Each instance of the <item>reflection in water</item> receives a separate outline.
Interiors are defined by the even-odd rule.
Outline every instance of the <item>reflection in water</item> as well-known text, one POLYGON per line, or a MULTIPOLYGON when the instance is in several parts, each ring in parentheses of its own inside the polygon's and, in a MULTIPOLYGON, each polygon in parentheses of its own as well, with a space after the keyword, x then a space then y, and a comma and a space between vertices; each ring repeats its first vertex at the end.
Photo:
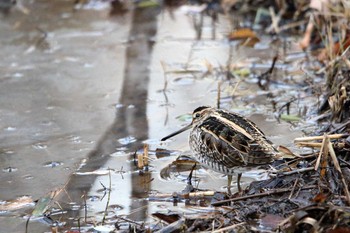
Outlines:
POLYGON ((10 13, 11 8, 15 5, 15 1, 13 0, 1 0, 0 3, 0 12, 5 16, 10 13))
POLYGON ((125 15, 128 11, 128 9, 127 2, 125 1, 119 0, 115 0, 111 2, 111 5, 110 16, 121 16, 125 15))
MULTIPOLYGON (((159 12, 159 7, 149 7, 145 8, 136 8, 133 13, 132 26, 130 33, 130 42, 126 54, 126 64, 123 88, 120 103, 123 107, 119 107, 113 124, 110 128, 100 140, 95 150, 89 154, 87 162, 79 171, 82 172, 93 171, 103 166, 107 161, 110 155, 115 152, 117 148, 122 146, 127 148, 131 152, 135 151, 142 148, 142 141, 148 139, 148 126, 146 114, 146 105, 149 76, 148 68, 153 46, 152 38, 155 36, 157 27, 156 19, 159 12), (127 143, 122 143, 128 138, 133 138, 127 143)), ((94 176, 81 176, 73 175, 68 183, 67 188, 71 198, 77 202, 81 202, 81 195, 88 192, 96 177, 94 176)), ((139 198, 145 197, 150 188, 150 173, 143 174, 133 173, 131 179, 132 197, 139 198)), ((146 218, 147 202, 146 200, 136 202, 132 202, 131 211, 143 207, 138 211, 131 215, 130 218, 136 220, 143 220, 146 218)), ((130 170, 133 171, 137 169, 132 164, 130 170)))

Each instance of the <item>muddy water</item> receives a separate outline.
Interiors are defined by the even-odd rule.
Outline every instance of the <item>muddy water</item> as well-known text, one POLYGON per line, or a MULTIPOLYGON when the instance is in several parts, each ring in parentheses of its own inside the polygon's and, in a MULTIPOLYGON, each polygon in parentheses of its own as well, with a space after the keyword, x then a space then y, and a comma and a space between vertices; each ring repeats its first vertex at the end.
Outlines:
MULTIPOLYGON (((161 179, 161 172, 181 153, 188 154, 187 135, 178 136, 170 142, 160 143, 160 138, 188 123, 189 119, 183 116, 199 105, 216 105, 219 74, 209 73, 210 67, 224 66, 230 58, 243 59, 245 51, 239 50, 230 55, 232 45, 223 39, 229 30, 225 17, 221 17, 214 31, 211 19, 205 17, 200 40, 196 40, 198 34, 193 27, 193 18, 188 17, 189 9, 181 8, 171 11, 154 7, 138 8, 125 12, 120 16, 110 16, 111 8, 74 10, 71 1, 34 1, 25 6, 30 10, 28 15, 15 9, 0 22, 0 68, 1 72, 0 83, 0 142, 2 171, 1 175, 0 200, 9 200, 25 194, 37 199, 51 191, 65 187, 66 193, 62 192, 56 199, 69 213, 59 216, 61 222, 77 225, 77 218, 84 215, 82 194, 87 194, 88 215, 98 222, 102 220, 107 200, 105 187, 112 188, 108 220, 110 224, 117 221, 116 215, 139 221, 151 221, 150 213, 178 208, 187 211, 183 204, 173 208, 172 203, 149 202, 147 198, 150 193, 171 193, 180 191, 185 187, 187 174, 175 172, 161 179), (142 149, 145 142, 150 145, 150 171, 139 172, 134 163, 134 152, 142 149), (153 150, 160 147, 175 150, 170 156, 157 157, 153 150), (69 211, 77 207, 77 211, 69 211)), ((270 111, 266 101, 260 100, 262 110, 252 118, 280 145, 291 140, 281 136, 288 134, 292 139, 296 134, 290 133, 289 125, 280 125, 279 131, 271 130, 273 122, 265 121, 270 111)), ((200 179, 199 188, 225 190, 226 178, 216 173, 200 169, 196 174, 200 179)), ((23 232, 25 219, 21 216, 30 213, 30 208, 13 216, 0 218, 0 226, 15 232, 23 232), (17 220, 16 224, 8 224, 9 220, 17 220)), ((253 113, 254 106, 244 104, 243 97, 237 100, 225 102, 224 106, 244 113, 253 113)), ((31 232, 40 232, 48 229, 48 225, 34 220, 30 225, 31 232)), ((257 91, 257 86, 241 85, 238 93, 253 93, 257 91)))
MULTIPOLYGON (((116 105, 119 101, 123 80, 126 45, 130 28, 129 14, 120 21, 109 17, 109 11, 74 11, 72 3, 67 1, 36 1, 26 5, 30 13, 26 15, 15 9, 1 20, 0 27, 0 68, 1 72, 0 83, 0 127, 1 175, 0 200, 9 200, 24 195, 29 195, 35 200, 53 190, 63 186, 67 181, 69 176, 80 166, 81 160, 86 158, 94 149, 115 119, 116 105), (37 28, 48 33, 46 39, 37 28)), ((8 226, 6 217, 0 219, 1 226, 11 227, 9 232, 23 232, 23 219, 19 216, 16 224, 8 226)))

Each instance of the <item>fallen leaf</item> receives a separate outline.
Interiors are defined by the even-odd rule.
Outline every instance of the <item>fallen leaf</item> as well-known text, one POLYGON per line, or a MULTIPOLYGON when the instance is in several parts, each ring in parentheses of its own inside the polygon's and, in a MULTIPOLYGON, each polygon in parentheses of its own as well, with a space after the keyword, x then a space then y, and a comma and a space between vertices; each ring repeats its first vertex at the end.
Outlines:
POLYGON ((181 217, 177 214, 169 214, 157 213, 153 213, 152 216, 157 217, 157 218, 166 222, 170 224, 179 220, 180 218, 181 217))
POLYGON ((260 41, 255 32, 248 28, 243 28, 239 29, 230 33, 228 37, 230 38, 228 39, 233 41, 236 40, 241 40, 241 45, 252 47, 258 42, 260 41))
POLYGON ((325 203, 326 199, 327 199, 327 195, 326 195, 323 193, 318 193, 312 200, 313 202, 318 203, 325 203))

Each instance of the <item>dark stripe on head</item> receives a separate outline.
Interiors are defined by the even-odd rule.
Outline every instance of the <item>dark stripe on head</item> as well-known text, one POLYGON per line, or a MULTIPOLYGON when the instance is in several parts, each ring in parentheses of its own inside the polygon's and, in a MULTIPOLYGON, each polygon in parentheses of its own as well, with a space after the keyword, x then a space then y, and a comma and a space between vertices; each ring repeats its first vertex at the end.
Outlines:
POLYGON ((192 112, 194 113, 199 112, 205 109, 210 108, 210 106, 201 106, 197 108, 192 112))

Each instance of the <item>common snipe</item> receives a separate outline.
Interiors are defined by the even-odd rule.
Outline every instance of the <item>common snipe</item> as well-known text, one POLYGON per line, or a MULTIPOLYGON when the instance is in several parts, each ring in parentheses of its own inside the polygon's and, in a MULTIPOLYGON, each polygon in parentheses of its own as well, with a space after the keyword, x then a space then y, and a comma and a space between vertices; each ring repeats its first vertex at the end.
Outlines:
POLYGON ((187 126, 161 139, 163 141, 168 139, 188 129, 192 128, 189 139, 190 147, 196 160, 205 166, 215 171, 228 175, 228 190, 230 194, 230 186, 233 174, 237 173, 237 182, 238 190, 241 191, 240 183, 240 179, 243 172, 260 165, 272 163, 277 155, 277 151, 261 130, 251 121, 240 115, 227 111, 206 106, 202 106, 195 109, 192 115, 192 122, 187 126))

